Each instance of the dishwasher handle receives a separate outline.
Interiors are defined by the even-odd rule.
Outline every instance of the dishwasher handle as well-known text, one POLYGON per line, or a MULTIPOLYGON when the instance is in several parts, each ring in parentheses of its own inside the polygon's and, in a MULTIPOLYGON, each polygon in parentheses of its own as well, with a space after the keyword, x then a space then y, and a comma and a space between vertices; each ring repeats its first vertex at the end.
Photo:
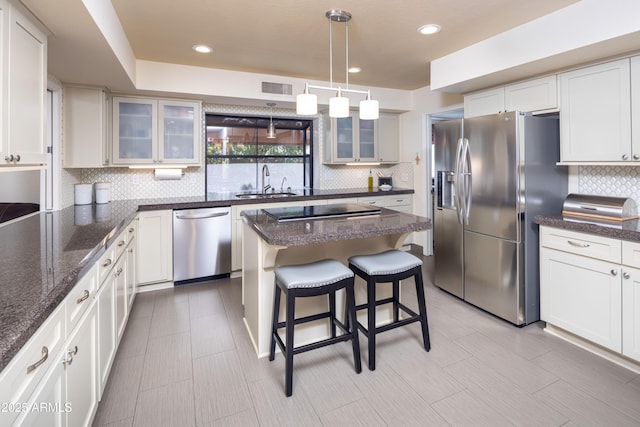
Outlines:
POLYGON ((227 212, 210 213, 206 214, 201 214, 185 215, 177 213, 176 212, 175 216, 177 219, 202 219, 220 217, 224 216, 229 215, 229 211, 225 211, 227 212))

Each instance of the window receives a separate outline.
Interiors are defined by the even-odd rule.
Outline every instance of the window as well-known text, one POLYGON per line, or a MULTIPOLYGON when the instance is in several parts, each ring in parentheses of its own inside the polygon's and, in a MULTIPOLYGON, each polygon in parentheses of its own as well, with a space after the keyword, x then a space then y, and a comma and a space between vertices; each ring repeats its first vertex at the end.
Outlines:
POLYGON ((266 132, 270 118, 244 117, 206 114, 206 193, 218 193, 248 191, 262 191, 262 167, 267 164, 270 174, 265 179, 265 185, 269 184, 277 192, 288 187, 293 189, 312 188, 312 146, 313 125, 311 120, 285 119, 273 119, 276 129, 276 139, 266 139, 266 132))

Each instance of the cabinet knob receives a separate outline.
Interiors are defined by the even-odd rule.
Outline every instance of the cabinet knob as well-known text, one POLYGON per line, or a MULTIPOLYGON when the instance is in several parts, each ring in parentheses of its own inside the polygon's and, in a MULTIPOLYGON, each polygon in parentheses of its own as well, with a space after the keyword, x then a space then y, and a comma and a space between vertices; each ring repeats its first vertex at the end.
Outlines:
POLYGON ((630 278, 630 274, 628 272, 624 272, 623 274, 623 278, 625 279, 629 279, 630 278))
POLYGON ((629 158, 630 157, 626 154, 623 154, 622 156, 622 160, 628 160, 629 158))
POLYGON ((613 269, 611 269, 611 275, 616 276, 617 276, 618 272, 617 270, 613 269))
POLYGON ((633 155, 633 160, 640 160, 640 155, 636 154, 633 155))
POLYGON ((20 155, 16 155, 15 157, 15 161, 18 162, 19 162, 21 158, 20 155))
POLYGON ((7 156, 5 156, 5 161, 9 162, 13 162, 14 158, 15 157, 11 154, 7 156))

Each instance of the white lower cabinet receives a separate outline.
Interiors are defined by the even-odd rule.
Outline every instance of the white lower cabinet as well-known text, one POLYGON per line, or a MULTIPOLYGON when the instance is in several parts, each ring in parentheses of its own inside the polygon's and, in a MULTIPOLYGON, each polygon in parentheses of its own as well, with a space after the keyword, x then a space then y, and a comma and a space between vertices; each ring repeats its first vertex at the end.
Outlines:
POLYGON ((67 387, 67 395, 64 404, 68 404, 67 417, 67 426, 90 426, 98 404, 97 371, 97 360, 96 356, 97 348, 96 326, 97 322, 97 311, 95 303, 81 324, 68 341, 65 366, 67 387))
POLYGON ((97 389, 96 364, 96 307, 94 303, 68 340, 64 350, 56 356, 53 366, 34 392, 27 403, 25 409, 14 425, 21 426, 66 426, 73 427, 90 426, 97 408, 97 389))
POLYGON ((61 410, 31 410, 31 408, 39 407, 40 404, 65 405, 66 399, 65 393, 66 389, 65 368, 61 361, 58 361, 41 382, 29 401, 25 405, 26 410, 21 414, 22 416, 16 421, 15 426, 34 427, 46 426, 49 427, 63 427, 67 425, 66 418, 65 407, 63 406, 61 410))
POLYGON ((116 308, 115 281, 107 279, 102 285, 97 295, 98 315, 98 374, 99 396, 103 393, 111 367, 111 363, 115 355, 116 320, 116 308))
POLYGON ((172 210, 162 210, 160 211, 143 211, 138 214, 137 234, 138 256, 136 261, 137 265, 137 281, 138 285, 152 284, 173 281, 173 219, 172 210))
POLYGON ((621 284, 620 265, 546 248, 540 250, 541 288, 541 319, 552 324, 617 352, 621 352, 621 284))
POLYGON ((625 241, 550 227, 540 226, 540 296, 541 320, 636 361, 640 361, 640 243, 625 241))
POLYGON ((0 411, 0 426, 53 426, 82 427, 91 425, 108 378, 120 338, 124 330, 135 289, 135 280, 129 270, 135 271, 136 254, 135 245, 136 222, 132 222, 114 241, 95 264, 78 281, 76 285, 5 368, 0 373, 0 403, 6 404, 6 410, 0 411))

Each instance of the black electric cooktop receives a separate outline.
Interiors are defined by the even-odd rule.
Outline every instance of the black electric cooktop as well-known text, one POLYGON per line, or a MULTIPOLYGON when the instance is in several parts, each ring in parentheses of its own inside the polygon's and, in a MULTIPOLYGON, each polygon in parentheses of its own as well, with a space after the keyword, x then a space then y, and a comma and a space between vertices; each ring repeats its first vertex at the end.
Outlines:
POLYGON ((319 205, 292 207, 262 209, 265 213, 281 222, 308 219, 315 219, 335 217, 374 215, 382 213, 379 208, 365 205, 351 204, 333 204, 329 205, 319 205))

